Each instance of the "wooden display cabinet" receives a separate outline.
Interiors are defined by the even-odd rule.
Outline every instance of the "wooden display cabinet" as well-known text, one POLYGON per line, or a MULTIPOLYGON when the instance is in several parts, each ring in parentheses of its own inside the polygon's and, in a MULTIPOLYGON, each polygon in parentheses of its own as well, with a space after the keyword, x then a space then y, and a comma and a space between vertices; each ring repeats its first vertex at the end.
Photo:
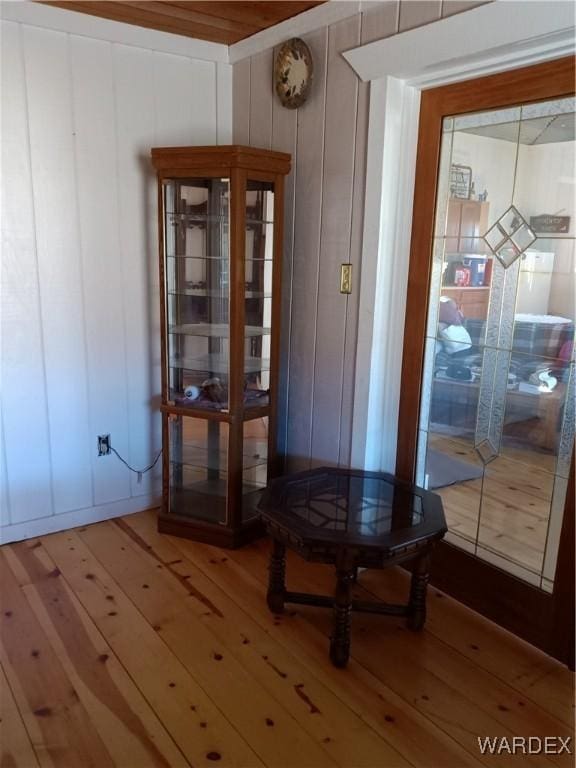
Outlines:
POLYGON ((472 200, 466 200, 455 198, 449 198, 448 205, 446 231, 446 251, 462 253, 486 253, 486 247, 480 239, 486 232, 488 227, 489 203, 472 200))
POLYGON ((152 149, 152 161, 158 176, 160 263, 163 445, 163 500, 158 530, 221 546, 236 547, 261 533, 257 503, 270 478, 278 473, 276 426, 284 177, 290 170, 289 154, 238 146, 152 149))

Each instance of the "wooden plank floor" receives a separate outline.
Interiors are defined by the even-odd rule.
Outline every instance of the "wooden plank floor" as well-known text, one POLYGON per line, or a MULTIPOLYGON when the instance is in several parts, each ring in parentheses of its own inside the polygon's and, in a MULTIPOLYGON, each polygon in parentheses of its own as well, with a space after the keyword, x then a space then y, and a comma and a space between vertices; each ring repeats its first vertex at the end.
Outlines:
MULTIPOLYGON (((571 755, 481 756, 477 736, 573 736, 573 676, 564 667, 432 588, 429 594, 429 619, 423 634, 411 633, 395 618, 361 615, 353 616, 352 660, 346 671, 333 668, 327 658, 330 612, 308 607, 289 608, 283 617, 270 615, 265 604, 268 545, 265 541, 231 552, 157 534, 153 511, 1 547, 0 767, 41 768, 220 766, 287 768, 392 768, 410 766, 445 768, 485 765, 573 766, 571 755)), ((363 572, 355 591, 365 598, 404 599, 408 585, 403 571, 363 572)), ((291 589, 330 592, 334 583, 331 569, 288 557, 288 579, 291 589)))

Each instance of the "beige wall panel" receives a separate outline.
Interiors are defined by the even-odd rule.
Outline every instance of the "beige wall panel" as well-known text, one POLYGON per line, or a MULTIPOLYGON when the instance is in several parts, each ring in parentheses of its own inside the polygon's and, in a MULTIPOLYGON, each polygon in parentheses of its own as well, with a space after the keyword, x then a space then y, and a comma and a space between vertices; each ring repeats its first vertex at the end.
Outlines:
MULTIPOLYGON (((369 102, 369 84, 358 80, 358 97, 356 125, 354 179, 350 248, 350 262, 353 266, 353 292, 348 297, 346 311, 346 329, 344 349, 342 400, 338 463, 344 466, 350 466, 356 355, 358 328, 358 315, 362 246, 366 168, 366 156, 369 102)), ((395 1, 379 4, 362 15, 361 30, 361 40, 362 44, 393 35, 397 32, 400 2, 395 1)))
MULTIPOLYGON (((350 261, 352 265, 353 289, 348 299, 346 309, 346 335, 344 345, 344 357, 342 387, 342 414, 340 424, 340 441, 338 451, 338 464, 349 467, 352 447, 352 420, 354 409, 354 393, 356 358, 356 349, 358 342, 358 303, 360 295, 360 271, 362 259, 362 234, 364 226, 364 189, 366 181, 366 150, 368 135, 368 110, 370 102, 370 85, 358 80, 358 105, 356 117, 356 139, 354 169, 354 189, 352 199, 352 228, 350 238, 350 261)), ((396 34, 400 9, 400 0, 393 0, 393 2, 379 4, 362 15, 361 32, 361 40, 363 44, 396 34)))
POLYGON ((401 32, 424 25, 437 20, 441 18, 442 3, 441 0, 401 0, 400 7, 400 14, 399 31, 401 32))
POLYGON ((339 455, 340 425, 342 414, 343 369, 346 328, 348 295, 339 293, 341 264, 350 262, 350 241, 355 160, 356 113, 359 80, 340 54, 360 44, 360 19, 358 15, 330 27, 328 41, 328 62, 321 221, 321 232, 317 308, 317 321, 312 422, 312 464, 337 463, 339 455))
POLYGON ((445 17, 471 9, 480 5, 486 4, 486 0, 443 0, 442 7, 442 17, 445 17))
POLYGON ((275 95, 272 76, 274 53, 271 49, 234 65, 234 141, 291 153, 293 170, 286 180, 278 440, 280 451, 286 454, 289 472, 327 462, 348 465, 350 460, 358 318, 358 290, 360 284, 369 103, 369 84, 360 82, 342 58, 341 51, 369 42, 440 19, 443 5, 446 16, 480 3, 455 0, 390 0, 383 3, 367 4, 360 14, 305 35, 314 59, 314 81, 308 102, 297 111, 283 108, 275 95), (339 293, 340 263, 353 263, 353 293, 345 297, 339 293))
POLYGON ((287 468, 292 471, 308 467, 311 453, 312 408, 314 376, 314 360, 317 336, 316 329, 316 309, 319 263, 322 194, 322 163, 325 121, 325 97, 327 29, 323 28, 304 37, 311 50, 315 64, 314 86, 307 102, 298 110, 295 207, 295 220, 298 224, 294 234, 294 251, 290 355, 290 390, 288 396, 288 418, 290 427, 287 444, 287 468))
POLYGON ((290 378, 290 367, 289 362, 292 292, 295 187, 296 173, 297 110, 284 108, 273 91, 272 102, 272 149, 289 153, 292 158, 292 170, 285 180, 284 209, 284 241, 282 269, 282 293, 280 359, 278 405, 278 441, 279 449, 282 454, 286 454, 287 424, 287 403, 290 378))
POLYGON ((400 0, 391 0, 387 2, 375 4, 373 8, 369 7, 362 15, 362 44, 388 37, 397 33, 398 29, 400 10, 400 0))

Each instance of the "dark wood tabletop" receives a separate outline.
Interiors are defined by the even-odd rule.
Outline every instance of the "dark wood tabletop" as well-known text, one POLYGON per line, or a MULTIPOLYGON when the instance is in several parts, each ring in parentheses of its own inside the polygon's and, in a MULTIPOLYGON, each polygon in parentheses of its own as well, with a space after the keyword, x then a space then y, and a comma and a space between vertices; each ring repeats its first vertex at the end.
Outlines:
POLYGON ((258 505, 265 524, 277 533, 283 533, 287 544, 300 545, 303 556, 309 549, 311 555, 323 547, 329 550, 335 546, 345 546, 363 551, 377 551, 385 557, 392 557, 415 545, 443 537, 447 529, 440 497, 419 487, 401 482, 390 474, 349 469, 324 467, 273 480, 258 505))

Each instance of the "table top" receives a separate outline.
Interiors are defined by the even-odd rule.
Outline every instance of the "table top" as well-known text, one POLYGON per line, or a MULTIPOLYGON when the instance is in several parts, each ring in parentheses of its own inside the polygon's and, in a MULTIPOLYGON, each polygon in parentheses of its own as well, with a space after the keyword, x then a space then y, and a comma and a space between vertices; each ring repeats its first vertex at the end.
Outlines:
POLYGON ((272 481, 261 500, 259 506, 264 522, 293 535, 303 542, 318 542, 394 550, 417 542, 441 538, 447 530, 441 499, 438 495, 413 485, 407 484, 386 473, 325 467, 287 476, 272 481))

